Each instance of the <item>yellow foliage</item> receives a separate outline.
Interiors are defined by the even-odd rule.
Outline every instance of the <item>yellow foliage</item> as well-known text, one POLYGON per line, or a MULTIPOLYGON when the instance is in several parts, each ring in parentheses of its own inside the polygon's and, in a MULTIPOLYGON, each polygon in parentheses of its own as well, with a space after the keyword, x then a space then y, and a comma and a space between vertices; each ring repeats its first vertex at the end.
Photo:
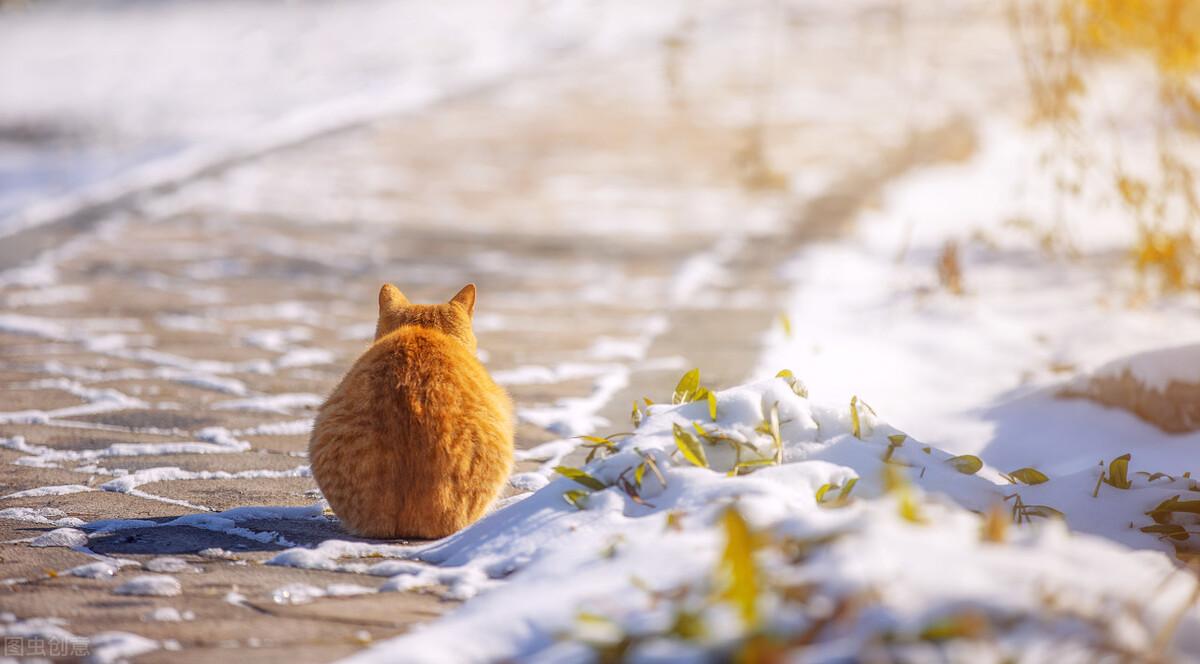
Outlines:
POLYGON ((1159 70, 1169 75, 1181 77, 1200 70, 1200 4, 1192 0, 1064 0, 1059 16, 1075 44, 1085 49, 1099 52, 1140 51, 1152 56, 1159 70))
POLYGON ((1158 276, 1163 290, 1179 290, 1188 286, 1188 265, 1197 262, 1196 248, 1190 234, 1183 232, 1173 233, 1143 229, 1134 248, 1135 261, 1138 272, 1144 276, 1158 276))

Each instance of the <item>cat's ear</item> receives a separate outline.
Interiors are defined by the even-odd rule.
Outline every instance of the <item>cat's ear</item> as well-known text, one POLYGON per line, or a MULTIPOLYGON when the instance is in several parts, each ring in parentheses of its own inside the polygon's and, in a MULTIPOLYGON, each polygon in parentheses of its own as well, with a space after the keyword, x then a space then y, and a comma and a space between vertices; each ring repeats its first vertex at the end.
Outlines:
POLYGON ((476 298, 476 287, 473 283, 469 283, 460 290, 450 301, 452 303, 457 303, 465 308, 469 316, 473 316, 473 314, 476 298))
POLYGON ((379 305, 380 311, 388 311, 403 306, 408 305, 409 301, 399 289, 391 284, 384 284, 381 289, 379 295, 379 305))

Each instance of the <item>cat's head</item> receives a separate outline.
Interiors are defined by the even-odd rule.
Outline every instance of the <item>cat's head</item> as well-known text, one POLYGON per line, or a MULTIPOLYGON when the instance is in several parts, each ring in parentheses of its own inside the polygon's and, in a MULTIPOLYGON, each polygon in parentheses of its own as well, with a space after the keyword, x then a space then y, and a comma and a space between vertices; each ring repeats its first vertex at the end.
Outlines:
POLYGON ((465 285, 448 303, 430 305, 412 304, 398 288, 391 284, 383 284, 379 294, 379 314, 375 337, 376 341, 404 326, 415 326, 438 330, 462 342, 473 351, 478 347, 471 324, 476 298, 476 288, 474 284, 465 285))

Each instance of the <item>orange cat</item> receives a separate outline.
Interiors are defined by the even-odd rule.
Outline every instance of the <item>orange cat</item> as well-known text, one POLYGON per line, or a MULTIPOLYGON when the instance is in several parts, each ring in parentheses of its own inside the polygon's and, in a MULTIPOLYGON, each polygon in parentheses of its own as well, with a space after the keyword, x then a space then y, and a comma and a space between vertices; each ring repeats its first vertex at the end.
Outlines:
POLYGON ((349 530, 367 537, 441 538, 456 532, 479 518, 496 498, 512 469, 514 428, 511 399, 492 380, 475 355, 476 341, 471 325, 476 295, 475 285, 469 283, 446 305, 414 305, 392 284, 385 284, 380 292, 375 342, 357 361, 321 407, 315 421, 309 449, 312 474, 332 508, 349 530))

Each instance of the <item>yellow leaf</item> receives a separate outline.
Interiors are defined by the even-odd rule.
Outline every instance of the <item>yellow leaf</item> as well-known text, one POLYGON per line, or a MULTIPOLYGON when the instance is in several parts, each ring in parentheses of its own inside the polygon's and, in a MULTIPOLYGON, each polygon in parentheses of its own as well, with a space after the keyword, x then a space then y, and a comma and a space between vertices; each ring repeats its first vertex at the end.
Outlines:
POLYGON ((980 470, 983 466, 981 459, 973 455, 961 455, 946 459, 946 463, 952 465, 955 469, 964 474, 974 474, 980 470))
POLYGON ((673 424, 674 439, 677 447, 682 454, 692 465, 707 468, 708 464, 704 450, 695 436, 685 430, 677 424, 673 424))
POLYGON ((1050 479, 1045 474, 1031 467, 1026 467, 1011 472, 1008 476, 1017 482, 1019 482, 1030 485, 1034 485, 1046 482, 1050 479))
POLYGON ((687 403, 694 400, 696 395, 700 388, 700 373, 698 368, 694 368, 683 375, 675 388, 672 398, 672 404, 678 404, 687 403))
POLYGON ((758 623, 757 599, 759 592, 757 571, 753 558, 756 543, 747 523, 736 509, 731 507, 724 512, 722 524, 726 537, 726 545, 721 558, 721 565, 726 575, 726 585, 722 597, 735 605, 746 629, 753 629, 758 623))

